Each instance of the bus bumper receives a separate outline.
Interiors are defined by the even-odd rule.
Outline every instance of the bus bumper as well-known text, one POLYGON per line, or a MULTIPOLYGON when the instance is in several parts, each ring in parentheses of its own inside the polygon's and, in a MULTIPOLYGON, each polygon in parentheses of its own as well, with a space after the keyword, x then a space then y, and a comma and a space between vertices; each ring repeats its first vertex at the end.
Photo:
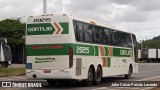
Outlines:
POLYGON ((27 68, 26 73, 27 78, 33 78, 37 79, 35 78, 40 79, 75 79, 73 73, 72 74, 70 69, 62 70, 48 70, 48 72, 47 72, 44 70, 32 70, 28 69, 27 68))

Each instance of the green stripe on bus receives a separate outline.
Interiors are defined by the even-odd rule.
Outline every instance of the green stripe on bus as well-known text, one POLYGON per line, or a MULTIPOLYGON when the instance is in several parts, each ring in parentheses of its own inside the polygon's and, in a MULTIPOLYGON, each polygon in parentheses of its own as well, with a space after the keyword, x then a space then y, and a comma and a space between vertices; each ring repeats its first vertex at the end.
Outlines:
POLYGON ((94 56, 94 50, 93 45, 88 45, 76 44, 72 44, 72 48, 74 48, 73 51, 74 51, 74 55, 81 55, 90 56, 94 56))
POLYGON ((60 23, 59 23, 63 29, 63 30, 61 34, 68 34, 69 32, 69 26, 68 22, 62 22, 60 23))
POLYGON ((96 57, 97 56, 99 55, 99 51, 98 46, 94 46, 95 53, 94 51, 96 57))
POLYGON ((51 55, 68 55, 68 52, 69 48, 67 48, 71 45, 67 44, 59 44, 61 45, 57 44, 44 44, 38 45, 40 44, 36 45, 29 45, 25 46, 27 47, 27 55, 30 56, 36 56, 51 55), (62 48, 57 48, 60 47, 61 47, 62 45, 62 48), (37 47, 39 48, 36 48, 37 47))
MULTIPOLYGON (((100 50, 98 46, 97 44, 97 46, 93 45, 76 44, 75 44, 37 44, 33 45, 29 45, 25 46, 27 47, 27 55, 30 56, 35 56, 50 55, 68 55, 69 49, 69 47, 72 47, 73 51, 74 56, 75 55, 86 56, 101 56, 100 54, 100 50)), ((126 57, 130 57, 132 53, 131 54, 131 49, 122 48, 114 47, 113 50, 113 56, 126 57)), ((109 47, 104 47, 105 53, 104 55, 107 56, 109 56, 109 47)))
POLYGON ((107 57, 107 67, 110 67, 111 63, 111 58, 109 57, 107 57))
POLYGON ((105 56, 109 56, 109 50, 108 49, 110 48, 106 47, 105 48, 105 56))
POLYGON ((130 49, 118 48, 113 48, 113 56, 119 56, 126 57, 130 57, 131 56, 131 52, 130 49))

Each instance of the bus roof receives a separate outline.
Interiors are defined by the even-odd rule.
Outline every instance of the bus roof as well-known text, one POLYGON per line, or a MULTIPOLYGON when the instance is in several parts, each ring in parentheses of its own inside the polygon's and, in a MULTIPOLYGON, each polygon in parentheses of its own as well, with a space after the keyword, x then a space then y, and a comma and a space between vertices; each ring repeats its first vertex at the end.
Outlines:
POLYGON ((109 28, 115 30, 127 33, 134 34, 129 31, 124 31, 124 29, 115 28, 117 27, 103 22, 102 22, 91 19, 85 19, 74 16, 73 16, 70 14, 62 14, 56 13, 54 14, 45 14, 41 15, 31 16, 29 18, 33 17, 37 17, 50 16, 66 16, 73 20, 81 21, 84 22, 97 25, 98 26, 109 28))

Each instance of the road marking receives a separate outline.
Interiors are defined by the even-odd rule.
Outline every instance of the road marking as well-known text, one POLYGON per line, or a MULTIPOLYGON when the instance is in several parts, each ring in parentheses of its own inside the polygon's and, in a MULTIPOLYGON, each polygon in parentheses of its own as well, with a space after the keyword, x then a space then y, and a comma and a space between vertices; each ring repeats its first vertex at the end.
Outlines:
POLYGON ((152 70, 148 71, 142 71, 137 73, 143 73, 155 71, 160 71, 158 70, 152 70))
POLYGON ((143 81, 153 79, 160 77, 160 76, 153 76, 155 77, 143 78, 145 79, 134 80, 137 81, 143 81))
MULTIPOLYGON (((96 88, 91 90, 101 90, 105 89, 110 90, 118 90, 122 88, 129 88, 127 87, 115 87, 115 89, 111 89, 106 87, 102 87, 100 88, 96 88)), ((134 80, 137 81, 143 81, 152 79, 159 78, 160 76, 153 76, 155 77, 143 78, 145 79, 134 80)), ((143 90, 148 90, 153 88, 155 87, 149 87, 142 89, 138 88, 134 88, 130 87, 129 89, 136 89, 140 90, 138 89, 143 90)))

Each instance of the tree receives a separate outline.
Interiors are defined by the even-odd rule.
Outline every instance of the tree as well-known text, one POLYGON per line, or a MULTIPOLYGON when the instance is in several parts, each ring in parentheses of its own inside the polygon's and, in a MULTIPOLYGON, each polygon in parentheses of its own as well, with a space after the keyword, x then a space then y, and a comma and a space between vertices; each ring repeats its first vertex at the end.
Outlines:
POLYGON ((0 36, 2 37, 6 37, 7 39, 8 44, 12 47, 11 48, 17 49, 22 47, 24 44, 24 38, 23 38, 25 31, 25 27, 26 27, 25 23, 21 22, 20 19, 7 19, 0 21, 0 36))
POLYGON ((153 40, 147 40, 142 42, 143 44, 143 48, 160 48, 160 40, 156 40, 152 39, 153 40))

